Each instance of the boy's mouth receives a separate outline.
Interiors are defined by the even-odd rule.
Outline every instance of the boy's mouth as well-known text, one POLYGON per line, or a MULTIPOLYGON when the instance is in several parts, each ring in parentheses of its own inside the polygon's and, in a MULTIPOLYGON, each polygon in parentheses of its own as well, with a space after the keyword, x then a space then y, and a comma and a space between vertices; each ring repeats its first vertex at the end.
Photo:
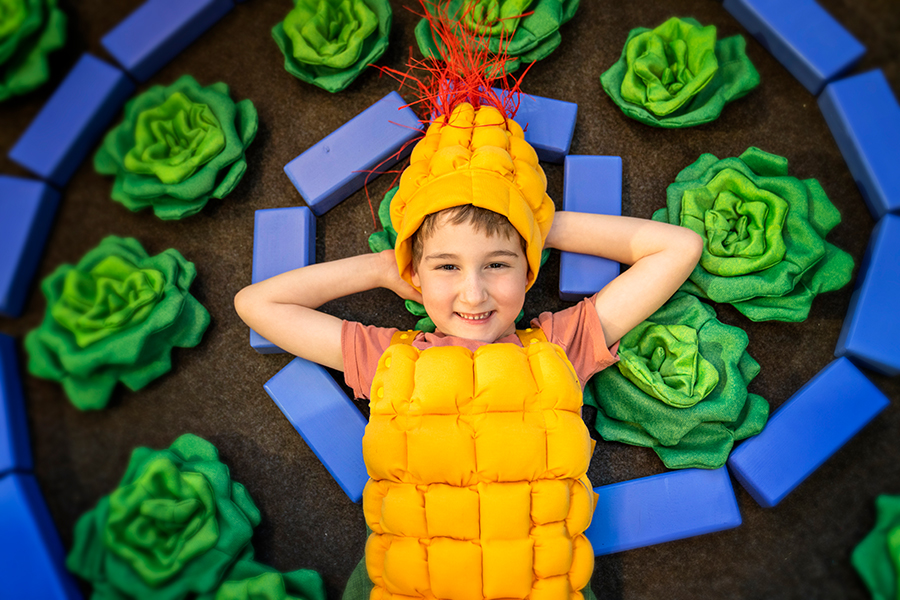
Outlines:
POLYGON ((472 322, 476 322, 483 321, 487 319, 492 315, 494 311, 488 311, 481 313, 472 313, 474 314, 456 312, 455 314, 461 318, 467 321, 472 322))

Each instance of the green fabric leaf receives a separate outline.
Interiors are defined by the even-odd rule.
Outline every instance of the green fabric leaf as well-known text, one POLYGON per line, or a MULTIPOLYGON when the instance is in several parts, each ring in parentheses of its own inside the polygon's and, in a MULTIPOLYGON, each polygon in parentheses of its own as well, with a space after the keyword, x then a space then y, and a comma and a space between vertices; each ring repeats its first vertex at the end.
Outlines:
MULTIPOLYGON (((488 47, 493 54, 499 52, 502 41, 509 58, 504 65, 504 74, 512 73, 524 65, 544 58, 559 46, 561 39, 559 28, 574 16, 580 0, 489 0, 450 0, 439 9, 446 10, 449 20, 460 22, 472 31, 487 36, 488 47), (477 14, 492 15, 495 9, 498 14, 508 14, 505 20, 497 22, 485 19, 481 27, 473 17, 477 14), (511 17, 524 12, 532 13, 527 16, 517 19, 511 17), (498 8, 490 9, 495 4, 498 8)), ((419 47, 423 55, 437 57, 441 56, 435 37, 427 20, 422 18, 414 30, 419 47)))
POLYGON ((759 372, 759 366, 746 351, 748 339, 743 330, 717 321, 714 310, 691 295, 679 292, 646 321, 624 337, 620 345, 620 362, 627 362, 624 367, 603 370, 588 381, 584 392, 585 403, 598 407, 595 428, 604 439, 652 448, 668 468, 718 468, 725 463, 735 441, 758 434, 767 422, 769 406, 763 398, 747 392, 747 386, 759 372), (645 364, 643 372, 633 366, 636 359, 645 364), (635 382, 639 372, 641 384, 635 382))
POLYGON ((710 154, 703 155, 692 165, 683 170, 667 190, 667 207, 654 213, 652 219, 690 228, 701 236, 705 243, 700 262, 681 289, 704 298, 731 304, 753 321, 776 320, 799 322, 807 318, 813 298, 820 293, 839 289, 850 281, 853 264, 851 256, 823 239, 840 220, 839 214, 816 180, 803 181, 787 176, 787 159, 752 147, 738 158, 719 159, 710 154))
POLYGON ((48 54, 52 51, 60 48, 65 44, 67 19, 65 14, 57 8, 57 0, 0 0, 0 102, 16 95, 24 94, 40 86, 49 79, 48 54))
POLYGON ((151 206, 156 216, 164 220, 180 219, 198 213, 211 197, 222 198, 233 190, 246 170, 245 150, 254 139, 258 125, 257 112, 251 101, 244 100, 237 104, 231 99, 228 86, 221 82, 202 88, 192 76, 185 75, 168 87, 155 86, 126 102, 124 120, 108 132, 94 158, 95 171, 115 177, 111 197, 134 212, 151 206))
POLYGON ((301 569, 287 573, 282 573, 270 567, 253 561, 252 548, 248 547, 244 554, 227 574, 225 580, 215 592, 200 597, 200 600, 325 600, 326 596, 323 580, 316 571, 301 569))
POLYGON ((900 496, 881 495, 876 500, 877 519, 873 530, 860 542, 851 555, 851 562, 868 588, 873 600, 895 600, 898 596, 898 579, 900 571, 900 496))
POLYGON ((299 79, 333 93, 341 91, 356 79, 368 65, 378 60, 387 48, 392 19, 392 12, 388 0, 295 0, 295 5, 282 22, 275 25, 271 33, 285 59, 284 69, 299 79))
POLYGON ((744 37, 736 36, 717 41, 715 26, 703 27, 697 20, 672 18, 655 29, 639 28, 631 30, 618 61, 600 76, 605 91, 627 116, 651 126, 670 128, 688 127, 710 122, 717 119, 726 104, 747 94, 759 84, 759 74, 746 55, 744 37))
POLYGON ((82 411, 105 407, 117 382, 121 381, 133 390, 138 390, 171 369, 171 351, 173 347, 193 347, 199 343, 210 321, 209 313, 188 291, 196 275, 196 268, 173 248, 151 258, 136 239, 110 236, 85 255, 77 265, 61 265, 43 281, 41 287, 48 304, 43 323, 26 336, 25 346, 29 356, 28 369, 32 375, 60 382, 71 402, 82 411))
POLYGON ((135 449, 119 487, 77 521, 72 549, 65 561, 68 569, 94 585, 94 598, 148 598, 172 600, 213 592, 238 558, 246 554, 254 526, 259 525, 259 512, 239 485, 231 481, 228 468, 220 462, 215 447, 196 435, 183 435, 167 450, 135 449))

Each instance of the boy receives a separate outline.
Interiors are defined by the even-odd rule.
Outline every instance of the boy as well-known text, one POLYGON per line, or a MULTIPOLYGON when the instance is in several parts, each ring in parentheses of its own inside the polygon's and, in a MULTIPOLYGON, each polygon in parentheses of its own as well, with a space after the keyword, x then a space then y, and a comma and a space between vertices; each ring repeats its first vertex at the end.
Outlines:
POLYGON ((701 256, 702 240, 688 229, 637 219, 554 211, 537 158, 518 125, 494 107, 460 104, 435 121, 416 147, 391 204, 392 223, 398 234, 395 250, 304 267, 245 288, 235 298, 236 311, 249 326, 283 349, 344 373, 346 381, 358 396, 370 398, 371 417, 362 446, 370 478, 362 501, 371 533, 365 553, 373 600, 396 596, 430 598, 580 598, 592 572, 593 554, 584 534, 593 512, 593 500, 586 474, 592 446, 580 416, 581 390, 591 375, 615 362, 615 342, 663 304, 685 280, 701 256), (515 332, 515 321, 536 278, 543 247, 606 257, 632 266, 594 296, 557 314, 544 313, 524 332, 515 332), (315 310, 326 301, 382 286, 422 304, 438 329, 432 335, 350 323, 315 310))

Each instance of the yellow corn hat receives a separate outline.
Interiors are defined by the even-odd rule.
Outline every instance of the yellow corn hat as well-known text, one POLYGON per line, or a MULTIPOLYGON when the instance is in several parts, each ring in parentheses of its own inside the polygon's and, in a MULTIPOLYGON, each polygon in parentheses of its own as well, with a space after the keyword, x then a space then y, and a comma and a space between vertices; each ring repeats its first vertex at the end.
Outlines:
POLYGON ((391 222, 397 233, 395 250, 400 276, 412 285, 412 237, 428 215, 449 208, 470 204, 504 215, 526 242, 526 257, 529 267, 527 287, 531 287, 538 274, 543 246, 551 226, 555 209, 553 202, 546 192, 546 178, 534 149, 525 140, 522 128, 514 121, 506 117, 495 107, 485 106, 475 109, 470 103, 457 105, 448 118, 443 115, 435 120, 413 150, 410 164, 401 177, 399 189, 391 202, 391 222))

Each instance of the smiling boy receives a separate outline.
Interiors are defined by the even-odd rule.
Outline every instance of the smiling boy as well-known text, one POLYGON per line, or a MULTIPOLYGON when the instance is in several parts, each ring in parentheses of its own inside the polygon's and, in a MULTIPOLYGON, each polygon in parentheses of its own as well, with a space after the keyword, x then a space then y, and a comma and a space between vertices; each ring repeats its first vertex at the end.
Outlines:
POLYGON ((370 419, 362 445, 369 476, 362 503, 370 530, 365 562, 373 600, 395 596, 479 600, 484 598, 579 599, 589 582, 594 557, 584 533, 593 514, 593 495, 586 474, 593 444, 580 416, 582 387, 593 374, 615 362, 615 342, 656 310, 676 291, 699 261, 701 238, 688 229, 640 219, 562 212, 555 214, 542 170, 520 127, 494 107, 461 104, 433 123, 416 147, 391 204, 391 221, 398 234, 395 249, 302 268, 247 287, 234 298, 238 314, 252 329, 291 353, 341 371, 358 397, 370 398, 370 419), (559 313, 542 313, 527 330, 516 332, 515 322, 538 272, 544 247, 605 257, 631 266, 597 294, 559 313), (437 327, 434 333, 406 332, 345 321, 317 310, 326 301, 379 287, 390 289, 403 298, 421 302, 437 327))

